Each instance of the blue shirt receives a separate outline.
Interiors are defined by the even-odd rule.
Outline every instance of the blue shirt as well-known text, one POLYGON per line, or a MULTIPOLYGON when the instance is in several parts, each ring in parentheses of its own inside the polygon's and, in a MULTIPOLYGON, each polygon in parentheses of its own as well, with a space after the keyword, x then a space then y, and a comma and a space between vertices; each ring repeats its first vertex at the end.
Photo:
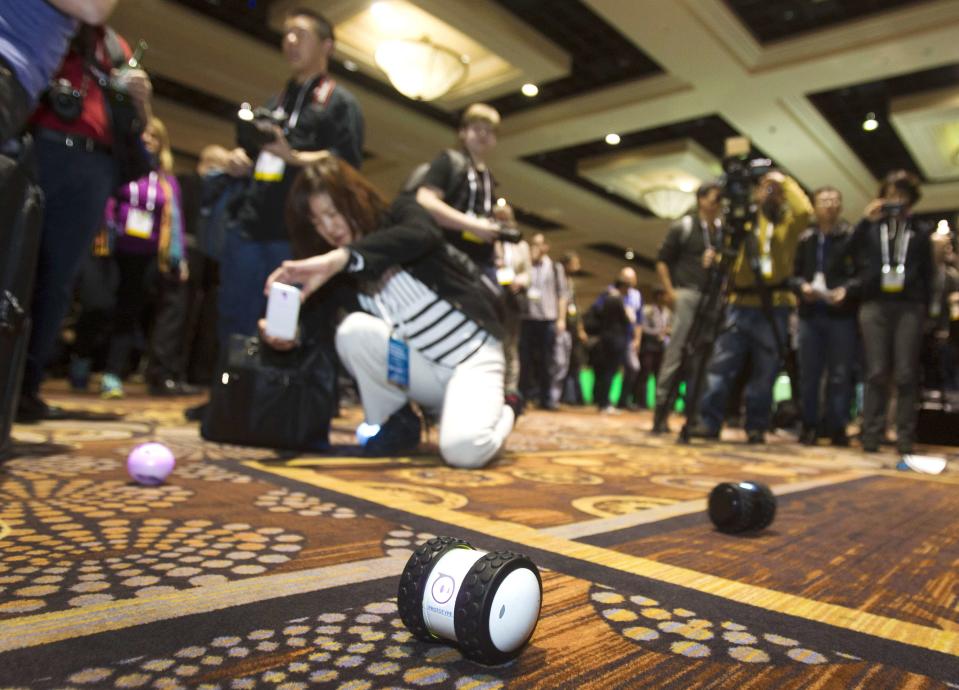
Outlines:
POLYGON ((0 0, 0 55, 8 63, 32 102, 36 100, 58 69, 69 44, 79 24, 78 20, 63 13, 44 0, 0 0))

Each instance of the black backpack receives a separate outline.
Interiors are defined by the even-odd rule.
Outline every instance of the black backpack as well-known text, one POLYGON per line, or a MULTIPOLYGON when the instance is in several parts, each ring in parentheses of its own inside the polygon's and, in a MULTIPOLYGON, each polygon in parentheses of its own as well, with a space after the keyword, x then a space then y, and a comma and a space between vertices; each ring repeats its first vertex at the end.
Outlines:
MULTIPOLYGON (((446 149, 452 164, 452 172, 449 187, 443 190, 446 203, 455 206, 454 201, 457 194, 461 191, 470 163, 468 157, 461 151, 454 149, 446 149)), ((417 191, 423 184, 432 162, 424 162, 415 167, 400 189, 400 194, 410 194, 415 195, 417 191)))

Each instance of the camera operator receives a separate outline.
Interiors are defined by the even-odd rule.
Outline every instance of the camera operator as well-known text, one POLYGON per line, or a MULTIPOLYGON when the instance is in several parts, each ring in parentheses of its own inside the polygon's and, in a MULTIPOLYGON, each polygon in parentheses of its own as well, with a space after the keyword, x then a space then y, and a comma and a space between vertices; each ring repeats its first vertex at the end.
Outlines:
POLYGON ((266 301, 262 293, 262 284, 272 269, 291 256, 291 247, 284 215, 285 202, 298 170, 331 153, 359 168, 362 162, 363 120, 359 105, 351 93, 329 76, 327 67, 334 48, 334 29, 323 16, 308 9, 297 9, 285 18, 281 47, 292 73, 282 92, 267 104, 268 115, 245 127, 241 121, 238 131, 240 145, 231 152, 227 164, 228 175, 248 179, 246 188, 235 205, 235 213, 230 215, 221 261, 221 275, 218 305, 220 345, 224 347, 230 334, 255 335, 258 318, 264 313, 266 301))
POLYGON ((62 417, 63 411, 49 406, 38 396, 44 368, 51 354, 64 316, 69 306, 73 285, 82 260, 88 252, 103 215, 106 202, 124 173, 121 151, 127 151, 131 140, 139 141, 139 132, 151 116, 151 84, 146 72, 126 65, 132 54, 124 39, 106 27, 83 24, 76 34, 57 74, 30 121, 36 143, 40 185, 46 199, 31 314, 32 326, 17 418, 21 423, 62 417), (119 97, 125 101, 122 109, 118 104, 119 97), (135 108, 127 106, 127 95, 135 108))
POLYGON ((842 194, 833 187, 823 187, 813 192, 815 223, 800 238, 796 254, 793 284, 799 295, 799 354, 802 418, 801 443, 813 446, 816 442, 821 421, 819 401, 824 368, 827 376, 826 405, 823 428, 834 446, 848 446, 847 430, 852 399, 852 367, 857 345, 856 301, 848 296, 848 286, 855 273, 854 261, 850 251, 852 229, 840 216, 842 209, 842 194))
POLYGON ((852 242, 856 261, 856 277, 851 281, 848 293, 861 299, 859 322, 863 337, 865 361, 865 393, 861 439, 864 452, 877 452, 884 434, 890 377, 895 381, 897 393, 897 450, 903 454, 912 452, 917 414, 920 346, 926 312, 932 290, 933 266, 929 232, 911 218, 911 209, 920 198, 919 179, 903 169, 888 173, 881 184, 878 198, 870 202, 855 229, 852 242))
POLYGON ((501 225, 493 218, 495 181, 486 163, 486 157, 495 148, 500 115, 493 107, 482 103, 474 103, 466 108, 461 118, 459 133, 460 150, 444 150, 433 160, 416 192, 416 201, 426 209, 442 229, 448 242, 462 251, 492 280, 496 279, 494 243, 501 237, 501 225))
MULTIPOLYGON (((677 371, 682 361, 683 349, 693 321, 701 295, 707 281, 707 273, 716 258, 716 253, 722 242, 721 199, 722 189, 717 183, 704 183, 697 191, 697 212, 684 217, 672 225, 660 248, 656 270, 665 291, 664 302, 672 311, 671 337, 663 355, 657 380, 653 433, 668 433, 668 397, 677 371)), ((687 380, 695 380, 695 372, 686 372, 687 380)))
POLYGON ((773 384, 780 367, 780 345, 787 336, 788 313, 795 305, 795 298, 788 283, 792 273, 799 234, 808 226, 813 211, 809 199, 795 180, 774 169, 762 177, 753 192, 758 208, 754 228, 744 237, 731 269, 729 307, 723 331, 719 337, 707 373, 705 392, 702 397, 700 419, 690 431, 689 436, 704 438, 718 438, 723 421, 727 397, 749 354, 752 368, 745 392, 746 419, 745 427, 749 444, 763 443, 771 416, 773 384), (772 314, 762 307, 762 290, 768 291, 772 314))

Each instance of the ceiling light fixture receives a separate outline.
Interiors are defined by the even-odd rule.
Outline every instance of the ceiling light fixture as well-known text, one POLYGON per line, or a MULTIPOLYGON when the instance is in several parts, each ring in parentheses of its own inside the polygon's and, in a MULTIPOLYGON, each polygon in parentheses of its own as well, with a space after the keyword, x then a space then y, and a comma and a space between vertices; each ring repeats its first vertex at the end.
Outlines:
POLYGON ((870 132, 874 131, 879 128, 879 123, 874 112, 868 112, 866 117, 862 124, 863 131, 870 132))
POLYGON ((606 135, 605 140, 606 144, 614 146, 617 145, 621 142, 621 136, 615 133, 610 133, 606 135))
POLYGON ((539 91, 538 87, 534 84, 530 83, 524 83, 521 88, 521 93, 525 96, 532 98, 538 95, 539 91))
POLYGON ((658 187, 645 190, 640 194, 646 207, 654 213, 657 217, 669 219, 678 219, 691 209, 695 201, 695 193, 685 191, 675 187, 658 187))
POLYGON ((375 62, 386 74, 393 86, 402 94, 413 100, 431 101, 443 96, 466 77, 468 59, 443 46, 437 45, 425 37, 419 39, 402 39, 385 41, 379 44, 375 52, 375 62))

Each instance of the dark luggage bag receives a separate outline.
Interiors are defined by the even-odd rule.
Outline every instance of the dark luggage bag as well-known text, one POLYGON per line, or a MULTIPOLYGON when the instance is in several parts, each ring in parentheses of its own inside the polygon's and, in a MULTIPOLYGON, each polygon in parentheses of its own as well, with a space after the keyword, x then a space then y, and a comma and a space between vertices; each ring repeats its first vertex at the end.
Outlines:
POLYGON ((9 454, 11 449, 10 434, 19 398, 30 329, 30 309, 40 237, 43 207, 43 195, 37 183, 32 141, 28 134, 19 139, 7 142, 0 153, 0 459, 9 454))

